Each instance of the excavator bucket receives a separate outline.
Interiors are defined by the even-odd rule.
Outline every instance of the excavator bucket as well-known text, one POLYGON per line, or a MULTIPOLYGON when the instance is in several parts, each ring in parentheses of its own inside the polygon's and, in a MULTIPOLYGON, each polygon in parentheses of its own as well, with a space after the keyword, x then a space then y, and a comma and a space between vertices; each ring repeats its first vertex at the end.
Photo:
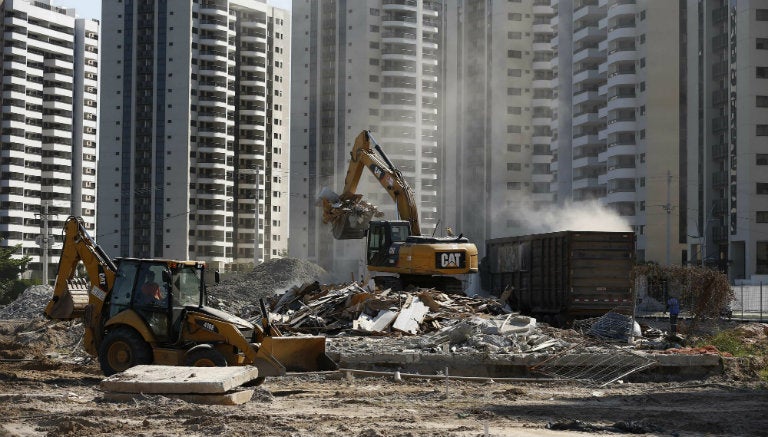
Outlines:
POLYGON ((338 366, 326 353, 326 348, 325 337, 316 336, 296 337, 281 337, 264 337, 258 352, 257 357, 263 357, 270 356, 283 365, 288 372, 304 372, 337 370, 338 366))
POLYGON ((351 239, 360 239, 364 238, 370 222, 373 217, 373 212, 360 209, 361 208, 350 208, 342 212, 333 220, 332 229, 334 238, 338 240, 351 239))
MULTIPOLYGON (((55 294, 46 306, 45 313, 48 318, 53 319, 68 320, 81 317, 83 315, 89 300, 89 284, 86 279, 74 278, 65 283, 66 290, 60 295, 55 294)), ((59 287, 58 283, 55 288, 59 287)))
POLYGON ((344 199, 340 198, 337 194, 324 187, 319 196, 323 206, 323 222, 332 224, 332 230, 334 238, 339 240, 350 239, 360 239, 364 238, 370 222, 374 216, 382 216, 375 206, 363 200, 361 195, 355 195, 350 198, 344 199))

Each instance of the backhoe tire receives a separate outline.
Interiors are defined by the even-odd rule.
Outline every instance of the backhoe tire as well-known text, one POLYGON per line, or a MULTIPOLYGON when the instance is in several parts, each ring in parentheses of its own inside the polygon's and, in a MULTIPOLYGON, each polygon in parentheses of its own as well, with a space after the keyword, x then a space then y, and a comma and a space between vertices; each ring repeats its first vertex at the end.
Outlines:
POLYGON ((203 367, 226 367, 228 363, 225 357, 218 351, 212 348, 200 348, 188 352, 184 361, 186 366, 203 367))
POLYGON ((121 372, 133 366, 144 364, 151 364, 153 361, 153 353, 150 345, 134 330, 128 327, 122 326, 114 329, 107 334, 101 344, 99 350, 99 361, 102 372, 107 376, 121 372))

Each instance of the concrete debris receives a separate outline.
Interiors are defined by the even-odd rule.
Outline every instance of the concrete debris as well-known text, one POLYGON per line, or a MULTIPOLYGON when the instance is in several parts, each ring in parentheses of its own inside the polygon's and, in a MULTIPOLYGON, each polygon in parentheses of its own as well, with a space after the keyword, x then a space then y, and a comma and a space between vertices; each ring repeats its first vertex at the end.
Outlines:
MULTIPOLYGON (((354 335, 373 335, 397 338, 404 336, 419 336, 411 342, 401 343, 401 347, 407 349, 460 353, 481 351, 506 354, 553 350, 568 346, 568 342, 559 340, 543 333, 538 327, 534 318, 505 312, 502 304, 497 299, 446 294, 432 289, 418 289, 401 292, 364 288, 357 283, 328 286, 312 282, 288 290, 270 301, 270 320, 284 333, 293 332, 343 336, 354 335)), ((337 345, 345 342, 333 340, 337 345)))
POLYGON ((46 305, 52 296, 53 290, 51 286, 43 285, 36 285, 28 288, 14 301, 4 307, 0 308, 0 319, 4 320, 19 319, 44 319, 44 310, 46 305))

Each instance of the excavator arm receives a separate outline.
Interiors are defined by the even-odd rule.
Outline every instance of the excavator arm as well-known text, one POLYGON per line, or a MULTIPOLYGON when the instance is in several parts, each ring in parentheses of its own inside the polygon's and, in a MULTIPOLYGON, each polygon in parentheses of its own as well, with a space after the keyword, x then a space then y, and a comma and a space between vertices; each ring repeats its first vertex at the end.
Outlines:
POLYGON ((105 300, 114 283, 117 269, 115 264, 90 236, 81 217, 69 216, 65 222, 64 231, 64 242, 54 286, 53 296, 45 308, 45 315, 51 319, 69 320, 84 317, 86 325, 84 344, 86 351, 95 350, 94 335, 100 335, 96 330, 105 300), (83 263, 90 281, 74 277, 79 262, 83 263))
POLYGON ((362 195, 356 193, 360 179, 365 168, 369 170, 396 203, 398 213, 400 218, 409 222, 412 235, 421 235, 417 208, 413 191, 404 178, 402 174, 392 163, 368 131, 363 130, 357 137, 352 150, 348 169, 346 174, 344 189, 340 195, 322 195, 323 209, 323 222, 332 224, 334 237, 338 239, 356 239, 363 238, 371 218, 377 213, 375 207, 362 200, 362 195))

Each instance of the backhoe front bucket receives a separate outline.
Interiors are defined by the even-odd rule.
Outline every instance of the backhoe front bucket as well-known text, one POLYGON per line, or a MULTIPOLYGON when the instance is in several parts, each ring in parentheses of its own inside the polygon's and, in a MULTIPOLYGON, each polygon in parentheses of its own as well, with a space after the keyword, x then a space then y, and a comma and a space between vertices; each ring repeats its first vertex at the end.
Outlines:
POLYGON ((278 362, 284 366, 287 371, 292 372, 304 372, 337 370, 338 366, 326 353, 326 348, 325 337, 315 336, 308 336, 304 337, 264 337, 257 355, 261 356, 270 355, 278 362))

